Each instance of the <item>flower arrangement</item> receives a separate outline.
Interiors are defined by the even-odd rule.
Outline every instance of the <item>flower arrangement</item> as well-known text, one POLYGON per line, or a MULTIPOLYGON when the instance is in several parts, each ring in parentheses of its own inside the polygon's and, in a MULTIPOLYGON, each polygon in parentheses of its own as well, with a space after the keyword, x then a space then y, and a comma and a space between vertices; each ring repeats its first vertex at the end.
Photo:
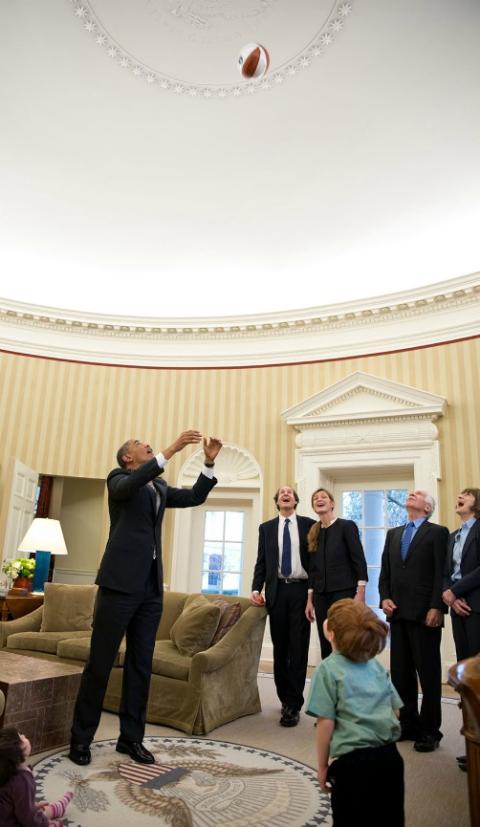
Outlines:
POLYGON ((2 569, 4 573, 10 576, 14 579, 18 577, 25 577, 29 579, 33 578, 35 567, 35 558, 16 558, 18 559, 4 561, 2 569))

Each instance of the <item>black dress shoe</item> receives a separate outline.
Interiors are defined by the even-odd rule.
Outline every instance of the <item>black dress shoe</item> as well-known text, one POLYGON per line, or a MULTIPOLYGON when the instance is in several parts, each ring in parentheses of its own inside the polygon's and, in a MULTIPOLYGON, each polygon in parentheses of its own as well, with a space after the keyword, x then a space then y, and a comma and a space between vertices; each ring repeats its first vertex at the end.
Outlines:
POLYGON ((439 739, 434 736, 430 735, 422 735, 414 744, 414 749, 419 752, 426 753, 435 751, 439 746, 439 739))
POLYGON ((78 765, 82 766, 90 764, 91 760, 91 751, 89 745, 81 744, 72 742, 70 745, 70 750, 68 754, 68 757, 70 760, 78 765))
POLYGON ((116 751, 127 754, 135 761, 142 764, 151 764, 155 763, 154 755, 145 748, 141 742, 132 742, 119 738, 116 747, 116 751))
POLYGON ((293 727, 297 725, 299 721, 299 711, 286 706, 283 711, 280 720, 280 724, 285 727, 293 727))

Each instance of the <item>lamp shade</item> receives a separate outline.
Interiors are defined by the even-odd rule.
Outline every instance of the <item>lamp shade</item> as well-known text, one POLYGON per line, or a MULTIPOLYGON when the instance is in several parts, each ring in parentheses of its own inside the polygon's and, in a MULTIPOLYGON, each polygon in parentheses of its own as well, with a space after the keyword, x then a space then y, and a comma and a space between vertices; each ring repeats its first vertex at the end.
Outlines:
POLYGON ((18 552, 33 553, 40 551, 47 551, 55 555, 66 555, 68 554, 61 526, 58 520, 46 518, 35 518, 18 547, 18 552))

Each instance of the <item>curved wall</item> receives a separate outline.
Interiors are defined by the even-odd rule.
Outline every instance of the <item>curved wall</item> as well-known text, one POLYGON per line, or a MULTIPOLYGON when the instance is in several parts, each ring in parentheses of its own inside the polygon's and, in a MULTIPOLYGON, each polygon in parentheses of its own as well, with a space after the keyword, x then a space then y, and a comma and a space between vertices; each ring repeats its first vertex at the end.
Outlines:
MULTIPOLYGON (((0 443, 0 540, 3 544, 9 496, 9 466, 13 457, 42 473, 61 476, 103 479, 113 465, 116 449, 129 436, 144 437, 161 450, 182 430, 194 426, 206 433, 218 435, 230 443, 246 448, 258 461, 264 473, 264 519, 272 516, 271 494, 281 483, 293 481, 295 432, 285 424, 279 413, 353 372, 359 370, 447 397, 446 414, 438 420, 441 451, 440 520, 455 528, 454 497, 464 485, 480 485, 478 412, 480 408, 480 337, 383 355, 293 365, 222 369, 171 369, 105 366, 71 363, 24 355, 0 354, 0 419, 3 428, 0 443)), ((186 452, 170 461, 167 473, 170 483, 175 484, 180 467, 188 456, 186 452)), ((165 556, 167 579, 169 574, 172 521, 169 513, 165 528, 165 556)), ((104 507, 104 540, 108 517, 104 507)))

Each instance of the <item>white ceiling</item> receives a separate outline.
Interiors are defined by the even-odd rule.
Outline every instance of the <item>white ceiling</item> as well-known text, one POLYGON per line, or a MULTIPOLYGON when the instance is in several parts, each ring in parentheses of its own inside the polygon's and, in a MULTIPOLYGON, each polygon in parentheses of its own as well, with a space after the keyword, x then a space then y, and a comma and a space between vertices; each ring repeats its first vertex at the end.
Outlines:
POLYGON ((153 316, 204 316, 289 310, 399 291, 480 270, 478 237, 480 176, 480 4, 475 0, 357 0, 342 4, 329 0, 80 0, 0 0, 1 149, 0 234, 1 297, 20 301, 95 312, 153 316), (239 48, 252 40, 268 47, 272 59, 266 86, 250 94, 235 65, 239 48), (324 46, 321 37, 330 33, 334 42, 324 46), (340 19, 340 32, 327 24, 340 19))

